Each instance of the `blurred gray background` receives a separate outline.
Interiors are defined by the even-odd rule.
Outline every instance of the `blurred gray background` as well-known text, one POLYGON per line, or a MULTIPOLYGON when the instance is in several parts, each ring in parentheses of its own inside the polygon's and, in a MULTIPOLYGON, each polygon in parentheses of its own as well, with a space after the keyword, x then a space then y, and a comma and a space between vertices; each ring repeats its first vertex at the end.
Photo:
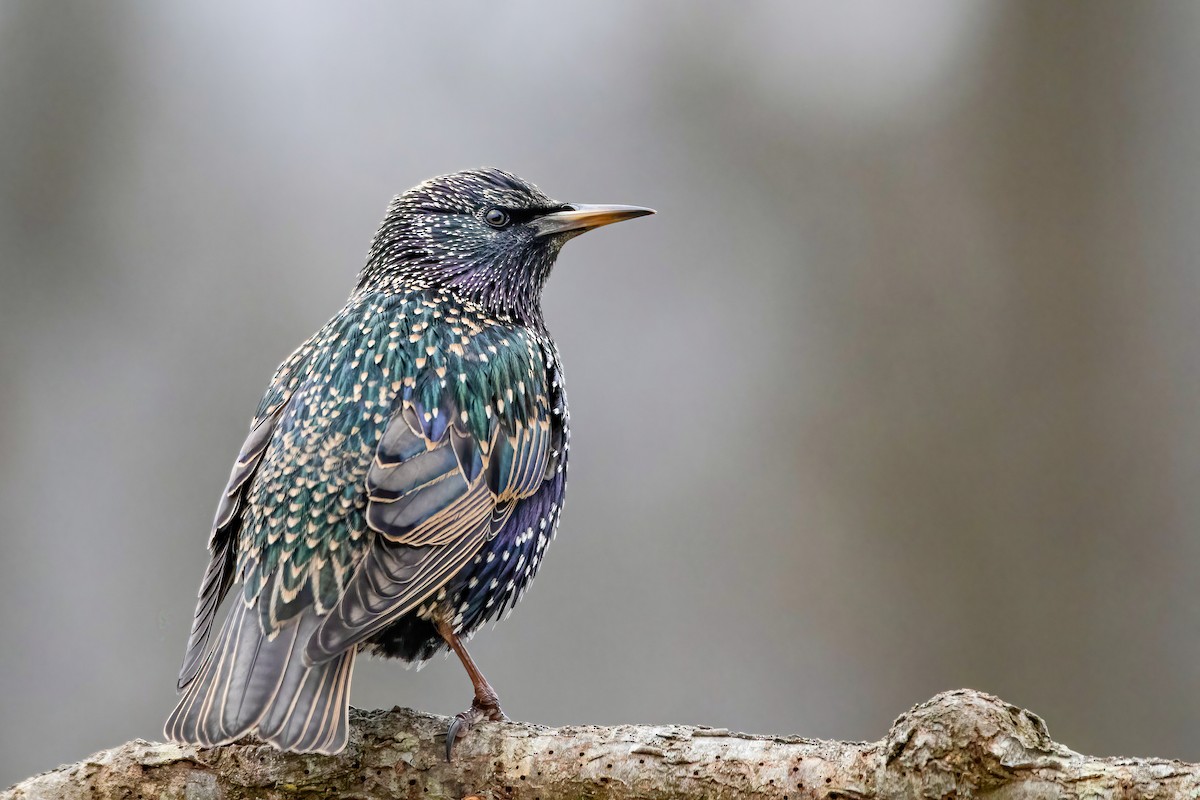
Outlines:
MULTIPOLYGON (((898 713, 942 690, 970 685, 1041 713, 1055 736, 1081 752, 1200 758, 1200 447, 1200 4, 1107 2, 645 3, 560 4, 86 3, 2 0, 0 21, 0 786, 136 736, 155 739, 170 707, 215 501, 272 368, 343 303, 390 196, 431 175, 486 163, 516 171, 561 200, 653 205, 661 214, 571 243, 546 294, 547 316, 566 360, 575 431, 571 488, 563 529, 534 588, 510 621, 475 638, 473 649, 513 717, 547 723, 685 722, 817 737, 878 739, 898 713)), ((454 713, 470 700, 470 685, 457 662, 437 660, 418 674, 388 662, 360 661, 352 702, 454 713)))

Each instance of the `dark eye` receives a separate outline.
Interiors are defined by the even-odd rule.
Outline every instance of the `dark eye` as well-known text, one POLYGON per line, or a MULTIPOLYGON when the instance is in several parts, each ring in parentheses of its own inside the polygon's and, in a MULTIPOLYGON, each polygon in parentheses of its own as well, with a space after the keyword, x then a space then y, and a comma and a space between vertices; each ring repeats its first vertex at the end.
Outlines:
POLYGON ((509 214, 498 208, 492 208, 485 213, 485 221, 494 228, 502 228, 509 224, 510 220, 509 214))

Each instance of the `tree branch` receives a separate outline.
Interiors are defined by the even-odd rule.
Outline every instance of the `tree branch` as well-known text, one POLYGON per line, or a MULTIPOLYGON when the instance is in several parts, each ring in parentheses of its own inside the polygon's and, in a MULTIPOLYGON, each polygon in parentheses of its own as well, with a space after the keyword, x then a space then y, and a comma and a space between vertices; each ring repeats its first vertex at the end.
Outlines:
POLYGON ((252 741, 206 750, 137 740, 27 780, 0 794, 0 800, 72 800, 76 798, 186 798, 190 800, 334 796, 346 798, 488 798, 554 800, 561 798, 717 798, 784 797, 792 799, 911 798, 1200 798, 1200 765, 1156 759, 1088 758, 1052 741, 1039 717, 983 693, 964 690, 944 693, 902 715, 881 742, 855 743, 752 735, 678 725, 550 728, 521 723, 484 723, 458 745, 453 764, 444 759, 445 718, 405 710, 354 712, 349 747, 337 757, 284 754, 252 741))

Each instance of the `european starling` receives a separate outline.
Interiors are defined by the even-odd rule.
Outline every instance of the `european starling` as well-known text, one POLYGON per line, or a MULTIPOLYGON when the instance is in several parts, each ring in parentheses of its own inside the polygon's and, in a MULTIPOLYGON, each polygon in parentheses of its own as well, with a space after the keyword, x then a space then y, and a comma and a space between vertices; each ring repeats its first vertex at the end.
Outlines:
POLYGON ((286 751, 336 753, 346 742, 351 667, 360 651, 417 663, 448 647, 459 656, 474 686, 474 701, 449 727, 446 752, 476 721, 505 719, 498 698, 462 644, 482 624, 516 603, 534 576, 560 520, 566 483, 569 417, 558 350, 544 323, 541 292, 564 242, 592 228, 654 212, 641 207, 561 204, 510 173, 488 168, 436 177, 395 198, 371 245, 368 260, 345 307, 279 366, 259 406, 220 501, 209 542, 211 559, 203 578, 178 687, 184 695, 166 723, 165 736, 174 741, 212 747, 251 733, 286 751), (236 582, 241 585, 212 647, 207 646, 219 605, 236 582))

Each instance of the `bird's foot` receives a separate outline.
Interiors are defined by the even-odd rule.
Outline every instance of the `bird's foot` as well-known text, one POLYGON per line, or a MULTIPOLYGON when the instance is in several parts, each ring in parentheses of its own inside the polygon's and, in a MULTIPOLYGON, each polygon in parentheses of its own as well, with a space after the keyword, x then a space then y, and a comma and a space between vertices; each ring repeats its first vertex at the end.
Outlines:
POLYGON ((497 697, 493 696, 486 698, 476 697, 469 709, 456 715, 451 721, 447 734, 446 743, 446 757, 448 762, 452 760, 453 749, 458 739, 464 738, 474 725, 484 720, 495 721, 508 721, 508 717, 502 712, 497 697))

